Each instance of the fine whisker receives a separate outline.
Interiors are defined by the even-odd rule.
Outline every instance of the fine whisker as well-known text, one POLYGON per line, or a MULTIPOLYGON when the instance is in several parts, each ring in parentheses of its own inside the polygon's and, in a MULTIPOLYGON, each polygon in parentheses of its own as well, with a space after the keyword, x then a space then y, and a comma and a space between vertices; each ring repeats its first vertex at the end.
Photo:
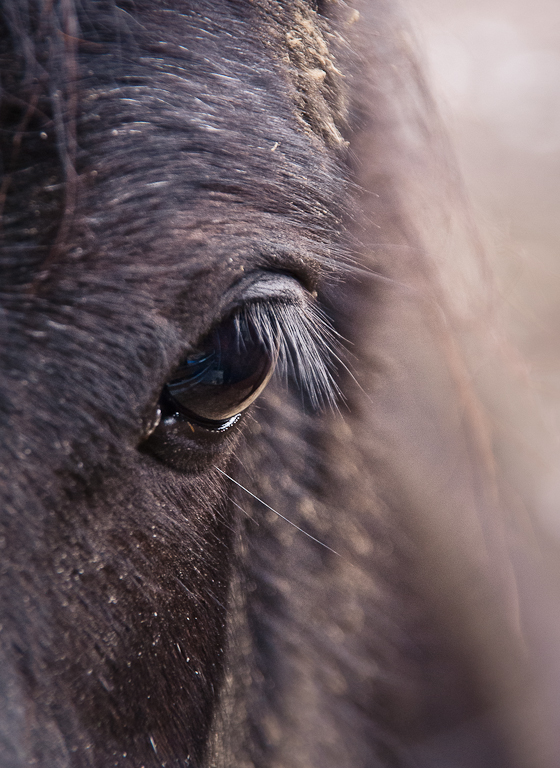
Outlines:
POLYGON ((252 517, 241 505, 236 502, 232 500, 233 505, 239 509, 244 515, 256 525, 258 526, 259 522, 252 517))
POLYGON ((340 553, 339 553, 306 531, 290 520, 257 496, 236 480, 214 464, 214 468, 221 474, 249 495, 275 514, 280 518, 292 526, 297 530, 335 555, 341 557, 340 553))

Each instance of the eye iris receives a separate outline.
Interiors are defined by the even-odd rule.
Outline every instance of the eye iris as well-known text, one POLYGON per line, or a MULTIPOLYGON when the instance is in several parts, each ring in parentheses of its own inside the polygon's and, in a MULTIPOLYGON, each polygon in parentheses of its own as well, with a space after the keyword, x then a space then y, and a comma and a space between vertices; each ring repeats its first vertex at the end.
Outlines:
POLYGON ((171 406, 187 417, 212 422, 223 422, 238 414, 252 403, 264 388, 273 372, 274 356, 270 349, 259 338, 255 329, 248 319, 242 316, 234 316, 226 320, 201 343, 197 352, 184 360, 178 367, 164 389, 171 406))

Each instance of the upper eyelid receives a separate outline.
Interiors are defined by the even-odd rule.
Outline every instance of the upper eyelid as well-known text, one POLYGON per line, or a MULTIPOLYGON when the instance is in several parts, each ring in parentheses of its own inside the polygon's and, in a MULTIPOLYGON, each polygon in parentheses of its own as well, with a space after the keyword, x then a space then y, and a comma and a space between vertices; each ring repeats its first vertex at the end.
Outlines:
POLYGON ((215 312, 215 317, 218 323, 232 313, 241 309, 246 305, 256 302, 271 302, 280 301, 302 306, 313 300, 316 296, 307 289, 296 276, 288 273, 267 271, 260 270, 246 277, 226 291, 215 312))
POLYGON ((261 271, 244 280, 242 284, 237 283, 225 293, 214 313, 213 320, 206 330, 199 334, 184 350, 183 355, 192 353, 196 351, 200 342, 227 318, 233 314, 239 313, 252 304, 272 304, 282 303, 300 307, 303 312, 313 303, 317 296, 316 292, 310 293, 295 275, 282 272, 267 272, 261 271))
POLYGON ((246 277, 241 283, 237 283, 226 291, 211 317, 211 321, 202 332, 184 346, 172 367, 172 371, 180 360, 196 352, 201 342, 205 338, 230 315, 242 311, 249 305, 253 303, 267 303, 282 302, 298 305, 303 309, 317 296, 307 290, 296 276, 282 272, 260 271, 246 277))
POLYGON ((254 301, 278 300, 289 301, 294 304, 306 302, 311 298, 311 294, 306 290, 296 277, 282 273, 265 273, 245 288, 242 294, 243 303, 254 301))

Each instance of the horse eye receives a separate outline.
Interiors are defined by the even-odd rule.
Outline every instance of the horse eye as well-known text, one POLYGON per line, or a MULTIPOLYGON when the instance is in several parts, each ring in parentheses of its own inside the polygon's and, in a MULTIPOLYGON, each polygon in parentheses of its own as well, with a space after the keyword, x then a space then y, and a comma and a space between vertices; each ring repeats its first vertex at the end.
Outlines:
POLYGON ((240 413, 256 399, 268 382, 273 372, 277 355, 260 337, 253 323, 244 315, 236 314, 226 319, 203 340, 195 351, 181 362, 165 386, 162 394, 161 403, 163 417, 181 417, 211 429, 226 429, 236 421, 240 413))

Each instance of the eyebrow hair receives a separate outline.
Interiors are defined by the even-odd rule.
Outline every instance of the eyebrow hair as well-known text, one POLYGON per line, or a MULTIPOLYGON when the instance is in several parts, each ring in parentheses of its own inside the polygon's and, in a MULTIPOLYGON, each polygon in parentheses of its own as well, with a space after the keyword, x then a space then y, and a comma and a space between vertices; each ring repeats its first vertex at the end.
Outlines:
POLYGON ((301 296, 297 301, 283 299, 251 301, 240 307, 235 319, 241 339, 244 332, 243 326, 254 328, 261 342, 277 356, 276 373, 286 382, 294 379, 314 410, 329 408, 335 410, 342 395, 335 379, 336 363, 339 359, 340 342, 328 319, 320 308, 310 298, 301 296))

